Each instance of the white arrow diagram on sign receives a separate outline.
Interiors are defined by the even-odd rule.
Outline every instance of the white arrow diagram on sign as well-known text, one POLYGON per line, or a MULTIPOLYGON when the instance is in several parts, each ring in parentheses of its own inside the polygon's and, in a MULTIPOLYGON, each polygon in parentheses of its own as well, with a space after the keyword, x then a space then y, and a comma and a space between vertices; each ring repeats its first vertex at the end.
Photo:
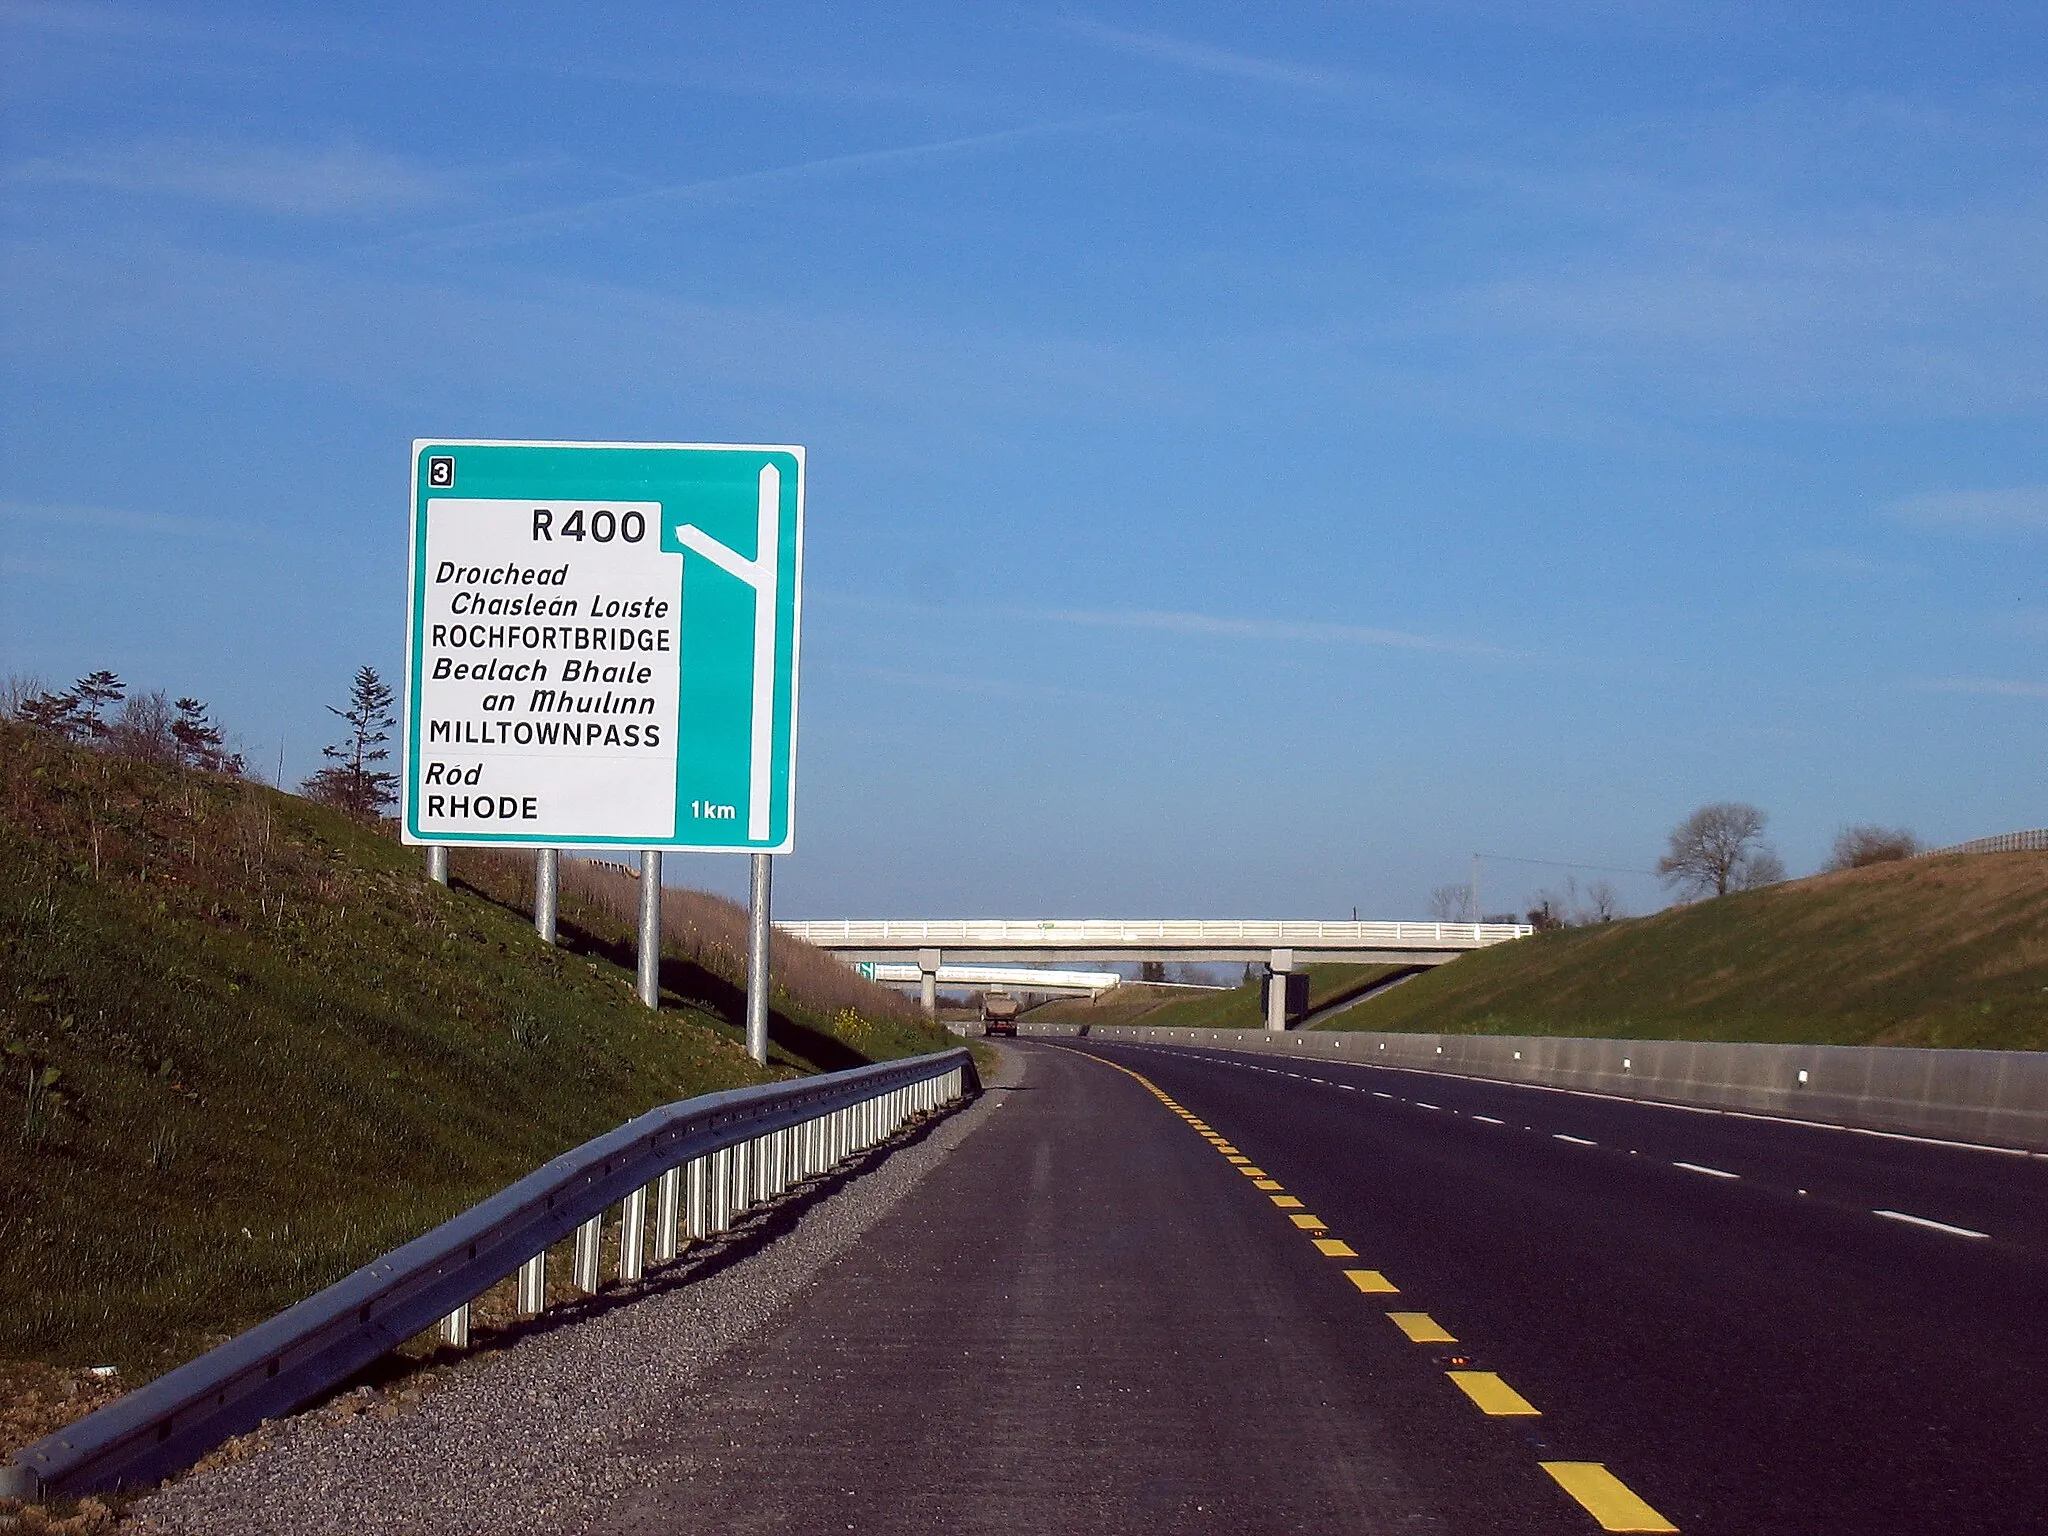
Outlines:
POLYGON ((772 462, 760 469, 757 511, 757 554, 750 560, 690 523, 679 526, 676 538, 687 550, 698 553, 750 587, 754 594, 754 615, 748 828, 749 841, 766 841, 770 834, 770 812, 780 516, 780 474, 772 462))

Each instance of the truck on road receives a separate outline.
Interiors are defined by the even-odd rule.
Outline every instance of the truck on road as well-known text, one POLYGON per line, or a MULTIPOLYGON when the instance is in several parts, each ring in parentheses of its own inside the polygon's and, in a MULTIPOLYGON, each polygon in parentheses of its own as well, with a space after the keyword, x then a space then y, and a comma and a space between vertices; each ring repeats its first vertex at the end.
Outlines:
POLYGON ((1001 994, 984 994, 981 1005, 980 1017, 985 1036, 1002 1035, 1016 1037, 1019 1006, 1017 999, 1001 994))

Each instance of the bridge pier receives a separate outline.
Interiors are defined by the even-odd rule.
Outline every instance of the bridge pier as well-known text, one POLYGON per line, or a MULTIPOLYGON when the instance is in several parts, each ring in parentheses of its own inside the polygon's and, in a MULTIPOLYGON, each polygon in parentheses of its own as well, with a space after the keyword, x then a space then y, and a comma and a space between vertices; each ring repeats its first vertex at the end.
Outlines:
POLYGON ((937 1005, 937 974, 943 961, 941 949, 919 949, 917 956, 917 962, 920 973, 920 1000, 922 1009, 928 1018, 935 1018, 937 1005))
POLYGON ((1293 970, 1293 950, 1276 948, 1271 952, 1265 996, 1266 1008, 1266 1028, 1270 1031, 1285 1032, 1287 1025, 1287 978, 1293 970))

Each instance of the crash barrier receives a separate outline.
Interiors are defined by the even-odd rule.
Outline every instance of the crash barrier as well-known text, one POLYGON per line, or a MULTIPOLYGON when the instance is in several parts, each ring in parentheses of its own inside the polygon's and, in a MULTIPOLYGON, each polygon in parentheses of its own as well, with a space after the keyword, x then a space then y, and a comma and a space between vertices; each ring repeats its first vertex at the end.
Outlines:
POLYGON ((581 1292, 595 1292, 606 1217, 618 1207, 617 1271, 622 1283, 641 1279, 645 1264, 676 1258, 683 1242, 725 1231, 743 1211, 885 1139, 910 1120, 981 1091, 969 1051, 959 1049, 781 1083, 714 1093, 662 1106, 563 1155, 485 1201, 243 1334, 17 1453, 0 1474, 0 1494, 20 1498, 145 1486, 188 1467, 227 1439, 314 1400, 395 1347, 439 1324, 444 1341, 466 1347, 472 1299, 516 1273, 518 1311, 529 1317, 545 1309, 547 1248, 574 1232, 573 1282, 581 1292))
POLYGON ((1021 1034, 1193 1046, 1332 1059, 1585 1091, 1699 1107, 1753 1111, 1830 1124, 2048 1151, 2048 1052, 1325 1031, 1279 1033, 1244 1029, 1172 1029, 1134 1025, 1068 1026, 1024 1023, 1021 1034))

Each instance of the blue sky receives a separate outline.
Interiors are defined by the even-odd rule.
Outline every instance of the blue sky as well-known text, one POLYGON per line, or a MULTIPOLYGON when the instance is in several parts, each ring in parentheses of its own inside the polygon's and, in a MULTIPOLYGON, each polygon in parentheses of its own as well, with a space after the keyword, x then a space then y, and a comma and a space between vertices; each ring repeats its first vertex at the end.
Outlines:
MULTIPOLYGON (((2046 823, 2048 458, 2048 12, 2026 5, 1527 3, 1216 6, 133 6, 0 0, 0 669, 65 679, 92 667, 208 698, 261 765, 308 772, 353 666, 402 661, 408 445, 415 436, 801 442, 810 452, 799 846, 776 876, 786 915, 1415 915, 1478 851, 1647 869, 1677 819, 1711 798, 1756 802, 1794 873, 1815 868, 1840 824, 1878 820, 1942 841, 2046 823)), ((1486 865, 1487 908, 1523 903, 1562 869, 1486 865)), ((686 879, 740 890, 741 860, 696 860, 686 879)), ((1654 880, 1615 877, 1636 911, 1659 900, 1654 880)))

